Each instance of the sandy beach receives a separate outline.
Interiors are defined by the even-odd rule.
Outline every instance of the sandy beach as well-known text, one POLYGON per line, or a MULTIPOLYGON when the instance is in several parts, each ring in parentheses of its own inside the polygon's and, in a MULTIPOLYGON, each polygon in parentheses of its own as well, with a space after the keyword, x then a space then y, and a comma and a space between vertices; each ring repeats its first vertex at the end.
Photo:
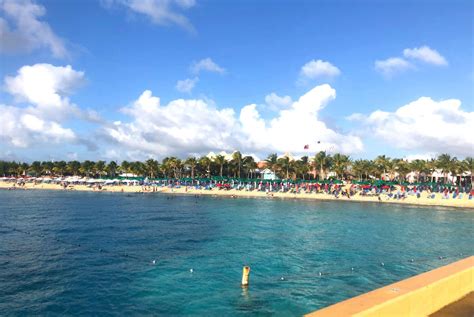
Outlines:
POLYGON ((464 208, 474 210, 474 199, 469 200, 468 195, 455 199, 443 199, 441 194, 437 193, 435 198, 428 198, 428 193, 423 193, 419 199, 413 195, 403 199, 391 199, 385 194, 380 195, 380 199, 376 196, 362 196, 357 194, 349 198, 340 195, 338 199, 332 195, 321 193, 287 193, 275 192, 268 194, 262 191, 229 190, 220 190, 216 188, 211 190, 199 189, 192 187, 182 187, 178 188, 162 187, 156 187, 154 192, 151 187, 121 185, 109 186, 103 186, 101 190, 85 185, 72 185, 65 189, 60 184, 52 184, 42 183, 36 184, 32 183, 28 183, 20 187, 7 182, 0 182, 0 189, 7 190, 13 188, 17 190, 69 190, 99 192, 112 192, 135 193, 153 194, 162 193, 166 194, 201 195, 228 197, 264 198, 271 199, 279 198, 284 199, 300 199, 329 200, 363 202, 388 203, 403 204, 423 206, 434 206, 464 208))

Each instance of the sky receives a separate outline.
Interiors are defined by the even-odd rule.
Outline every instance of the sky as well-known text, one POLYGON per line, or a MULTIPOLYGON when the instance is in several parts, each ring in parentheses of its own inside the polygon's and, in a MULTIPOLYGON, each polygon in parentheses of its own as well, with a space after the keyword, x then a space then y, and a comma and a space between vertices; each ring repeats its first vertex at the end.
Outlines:
POLYGON ((186 157, 214 152, 239 150, 262 159, 272 152, 313 156, 317 151, 340 152, 355 158, 373 158, 378 155, 408 158, 428 158, 444 152, 461 158, 474 155, 474 2, 458 0, 380 1, 300 1, 280 0, 276 1, 126 0, 70 0, 66 1, 0 0, 0 160, 141 160, 171 156, 186 157))

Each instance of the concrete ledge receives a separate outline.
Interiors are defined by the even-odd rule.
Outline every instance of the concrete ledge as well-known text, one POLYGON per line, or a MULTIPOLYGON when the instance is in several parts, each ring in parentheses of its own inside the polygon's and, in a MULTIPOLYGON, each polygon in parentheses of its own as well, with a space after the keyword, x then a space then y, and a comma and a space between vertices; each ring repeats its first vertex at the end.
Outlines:
POLYGON ((474 290, 474 256, 461 260, 445 266, 407 279, 341 302, 323 309, 314 312, 307 315, 313 317, 344 316, 372 317, 393 316, 427 316, 433 313, 463 297, 474 290))

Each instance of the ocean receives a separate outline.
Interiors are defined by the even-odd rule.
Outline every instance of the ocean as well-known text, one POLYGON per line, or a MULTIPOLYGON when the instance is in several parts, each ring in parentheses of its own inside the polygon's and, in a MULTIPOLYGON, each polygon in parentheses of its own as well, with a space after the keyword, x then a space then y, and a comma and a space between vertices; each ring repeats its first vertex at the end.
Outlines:
POLYGON ((388 204, 264 199, 175 196, 160 194, 138 194, 27 190, 4 191, 0 192, 0 315, 101 315, 220 316, 298 316, 368 291, 458 260, 474 253, 474 213, 465 210, 388 204), (244 290, 240 284, 243 265, 251 266, 250 286, 244 290))

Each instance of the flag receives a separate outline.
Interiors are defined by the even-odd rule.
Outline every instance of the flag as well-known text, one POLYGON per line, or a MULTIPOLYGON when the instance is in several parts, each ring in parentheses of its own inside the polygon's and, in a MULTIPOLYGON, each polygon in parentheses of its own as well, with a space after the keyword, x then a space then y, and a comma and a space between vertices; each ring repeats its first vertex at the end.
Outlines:
POLYGON ((309 145, 307 144, 305 145, 304 146, 305 151, 306 150, 309 149, 309 145))

